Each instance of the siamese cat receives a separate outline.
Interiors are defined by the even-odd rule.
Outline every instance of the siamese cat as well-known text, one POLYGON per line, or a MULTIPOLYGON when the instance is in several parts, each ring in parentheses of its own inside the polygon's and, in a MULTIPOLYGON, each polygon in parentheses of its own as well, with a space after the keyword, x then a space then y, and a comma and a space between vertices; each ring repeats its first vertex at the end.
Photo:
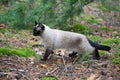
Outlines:
POLYGON ((70 56, 70 57, 74 55, 78 54, 78 56, 87 52, 93 53, 94 57, 94 58, 99 59, 100 57, 99 52, 98 54, 98 50, 102 50, 109 51, 111 48, 109 46, 101 45, 97 43, 92 42, 92 41, 85 36, 85 35, 72 32, 65 31, 53 29, 50 28, 44 24, 39 23, 35 21, 35 25, 33 31, 33 35, 36 36, 40 36, 41 38, 41 40, 44 45, 46 49, 44 54, 42 58, 40 59, 43 60, 47 60, 48 56, 52 53, 53 53, 53 50, 56 49, 64 49, 69 50, 74 52, 68 55, 70 56))

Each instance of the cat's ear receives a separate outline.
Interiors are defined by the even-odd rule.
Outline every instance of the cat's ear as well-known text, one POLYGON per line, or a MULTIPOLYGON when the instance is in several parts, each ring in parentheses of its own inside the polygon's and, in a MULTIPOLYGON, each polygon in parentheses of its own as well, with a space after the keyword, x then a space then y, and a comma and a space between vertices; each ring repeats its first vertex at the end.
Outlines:
POLYGON ((42 30, 45 30, 45 26, 43 24, 42 26, 42 30))
POLYGON ((43 31, 45 28, 45 26, 43 24, 39 23, 39 25, 43 31))
POLYGON ((39 24, 37 23, 39 22, 35 21, 35 25, 39 24))

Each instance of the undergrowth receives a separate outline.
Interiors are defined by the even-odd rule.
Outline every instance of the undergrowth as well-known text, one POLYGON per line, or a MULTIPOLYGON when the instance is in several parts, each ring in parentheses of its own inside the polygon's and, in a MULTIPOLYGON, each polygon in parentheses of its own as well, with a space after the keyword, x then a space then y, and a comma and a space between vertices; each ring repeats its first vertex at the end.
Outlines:
POLYGON ((87 25, 83 24, 76 24, 73 28, 74 32, 83 33, 81 34, 86 34, 90 33, 91 30, 87 25))
POLYGON ((90 52, 87 52, 83 54, 81 58, 82 61, 88 61, 88 63, 91 58, 90 52))
POLYGON ((46 76, 48 77, 44 77, 39 80, 59 80, 57 77, 53 76, 46 76))
POLYGON ((111 29, 106 26, 101 26, 101 29, 107 31, 113 31, 111 29))
POLYGON ((11 31, 9 29, 4 27, 5 28, 0 28, 0 32, 4 34, 4 33, 9 32, 11 31))
POLYGON ((5 47, 7 48, 0 48, 0 54, 3 55, 1 54, 10 55, 17 55, 22 57, 26 57, 35 56, 35 51, 32 50, 28 48, 11 48, 5 47))

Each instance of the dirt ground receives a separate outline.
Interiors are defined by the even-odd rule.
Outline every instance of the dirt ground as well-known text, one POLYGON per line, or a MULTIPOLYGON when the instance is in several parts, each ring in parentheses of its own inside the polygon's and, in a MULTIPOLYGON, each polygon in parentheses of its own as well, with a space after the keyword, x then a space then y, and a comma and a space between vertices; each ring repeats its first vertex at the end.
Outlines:
POLYGON ((69 58, 65 58, 66 63, 64 64, 61 57, 54 58, 50 59, 49 60, 45 62, 41 62, 37 60, 36 59, 35 57, 27 58, 15 56, 10 56, 2 55, 0 58, 0 80, 38 80, 43 77, 48 76, 53 76, 57 77, 61 80, 120 80, 120 65, 118 64, 116 65, 111 62, 111 61, 106 58, 102 58, 99 60, 92 60, 89 62, 83 61, 78 63, 78 62, 73 64, 73 61, 69 58))

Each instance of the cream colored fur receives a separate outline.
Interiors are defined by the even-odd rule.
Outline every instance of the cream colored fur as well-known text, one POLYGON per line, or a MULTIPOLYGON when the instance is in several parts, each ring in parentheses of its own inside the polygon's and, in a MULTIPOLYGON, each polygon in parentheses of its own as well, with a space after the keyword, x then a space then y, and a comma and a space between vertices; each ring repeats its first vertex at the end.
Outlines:
POLYGON ((77 54, 82 54, 88 51, 91 52, 95 51, 94 50, 94 49, 89 43, 86 36, 84 36, 84 35, 72 32, 58 30, 49 28, 49 27, 43 24, 45 27, 45 29, 40 37, 41 37, 42 42, 44 43, 45 47, 51 49, 49 50, 60 49, 64 49, 72 51, 75 51, 79 53, 77 54))

